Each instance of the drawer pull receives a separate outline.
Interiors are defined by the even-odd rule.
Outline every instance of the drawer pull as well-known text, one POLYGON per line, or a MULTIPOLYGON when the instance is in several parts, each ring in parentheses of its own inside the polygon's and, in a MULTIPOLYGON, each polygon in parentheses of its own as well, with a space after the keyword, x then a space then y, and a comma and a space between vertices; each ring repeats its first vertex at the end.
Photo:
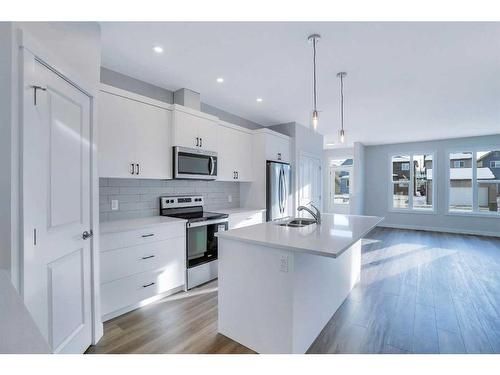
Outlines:
POLYGON ((155 285, 155 283, 153 282, 150 283, 145 285, 142 285, 143 288, 145 288, 149 287, 153 285, 155 285))
POLYGON ((154 255, 150 255, 148 256, 142 257, 143 260, 153 258, 156 256, 154 255))
POLYGON ((142 235, 143 238, 155 236, 154 235, 153 233, 149 234, 146 234, 142 235))

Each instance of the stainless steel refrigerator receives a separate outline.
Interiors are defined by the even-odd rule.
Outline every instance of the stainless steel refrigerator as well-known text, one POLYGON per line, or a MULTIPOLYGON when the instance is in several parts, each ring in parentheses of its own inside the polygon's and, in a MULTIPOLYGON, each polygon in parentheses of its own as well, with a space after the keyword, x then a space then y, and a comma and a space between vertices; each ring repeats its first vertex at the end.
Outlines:
POLYGON ((289 164, 277 162, 267 161, 266 170, 267 168, 266 179, 266 217, 267 221, 275 220, 292 216, 292 200, 291 177, 291 168, 289 164))

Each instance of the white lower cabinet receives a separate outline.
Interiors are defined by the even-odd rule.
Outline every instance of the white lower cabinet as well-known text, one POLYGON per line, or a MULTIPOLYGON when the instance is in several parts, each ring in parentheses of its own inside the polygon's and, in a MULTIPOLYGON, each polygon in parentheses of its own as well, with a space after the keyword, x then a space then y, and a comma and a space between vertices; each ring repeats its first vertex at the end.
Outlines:
POLYGON ((185 233, 185 222, 166 224, 151 227, 101 234, 101 243, 105 246, 101 248, 100 261, 101 295, 101 308, 104 321, 129 311, 155 299, 184 289, 186 268, 185 249, 186 240, 185 233))
POLYGON ((234 213, 229 214, 229 229, 235 229, 258 224, 265 222, 265 211, 259 210, 252 210, 254 211, 249 211, 234 213))

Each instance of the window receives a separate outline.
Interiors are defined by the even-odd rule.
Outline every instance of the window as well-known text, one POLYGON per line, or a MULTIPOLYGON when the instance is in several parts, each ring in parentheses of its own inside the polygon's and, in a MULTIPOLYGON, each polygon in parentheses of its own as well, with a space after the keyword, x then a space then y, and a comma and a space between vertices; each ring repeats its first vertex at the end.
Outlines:
POLYGON ((391 156, 391 162, 392 184, 391 188, 392 204, 392 209, 411 209, 425 211, 433 211, 433 155, 423 153, 421 154, 397 155, 391 156))
POLYGON ((483 150, 474 152, 450 153, 449 186, 448 198, 449 204, 449 211, 453 213, 461 212, 474 213, 500 214, 500 150, 483 150), (455 169, 455 163, 459 158, 464 166, 459 169, 455 169))
POLYGON ((334 171, 334 199, 333 203, 336 204, 349 205, 349 186, 350 172, 345 170, 334 171))
POLYGON ((468 212, 472 211, 472 199, 473 195, 472 188, 472 152, 463 152, 461 153, 450 153, 449 158, 451 167, 449 173, 449 210, 452 212, 468 212), (469 167, 465 167, 466 163, 469 167))
POLYGON ((479 212, 488 213, 500 213, 500 150, 494 151, 478 151, 476 155, 477 173, 476 171, 477 185, 477 206, 479 212), (489 167, 483 167, 489 165, 489 167))

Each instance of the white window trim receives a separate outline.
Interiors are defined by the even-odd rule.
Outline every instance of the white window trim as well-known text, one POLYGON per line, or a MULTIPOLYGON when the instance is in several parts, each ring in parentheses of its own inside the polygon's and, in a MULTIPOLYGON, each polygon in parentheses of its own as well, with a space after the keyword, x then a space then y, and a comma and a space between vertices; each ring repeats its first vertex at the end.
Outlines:
POLYGON ((499 145, 487 145, 485 146, 481 146, 458 148, 453 148, 445 150, 445 158, 447 159, 446 170, 446 178, 445 201, 446 206, 445 211, 445 215, 452 216, 456 216, 492 218, 498 219, 500 216, 500 212, 491 212, 493 213, 479 211, 478 202, 477 160, 477 152, 481 151, 494 150, 500 149, 499 145), (449 157, 450 153, 464 153, 467 152, 472 152, 472 211, 450 211, 449 199, 450 197, 450 161, 449 157))
POLYGON ((388 211, 394 213, 409 213, 437 215, 436 188, 436 178, 437 174, 436 151, 412 151, 392 152, 388 154, 388 161, 389 171, 388 175, 390 184, 389 183, 388 196, 388 211), (432 155, 432 169, 433 173, 432 186, 432 209, 418 208, 413 208, 413 184, 412 182, 414 178, 413 157, 415 155, 432 155), (392 165, 392 157, 397 155, 408 155, 410 158, 409 162, 410 166, 410 179, 408 182, 409 186, 408 191, 408 208, 397 208, 393 207, 393 194, 394 184, 399 182, 393 182, 392 165))

